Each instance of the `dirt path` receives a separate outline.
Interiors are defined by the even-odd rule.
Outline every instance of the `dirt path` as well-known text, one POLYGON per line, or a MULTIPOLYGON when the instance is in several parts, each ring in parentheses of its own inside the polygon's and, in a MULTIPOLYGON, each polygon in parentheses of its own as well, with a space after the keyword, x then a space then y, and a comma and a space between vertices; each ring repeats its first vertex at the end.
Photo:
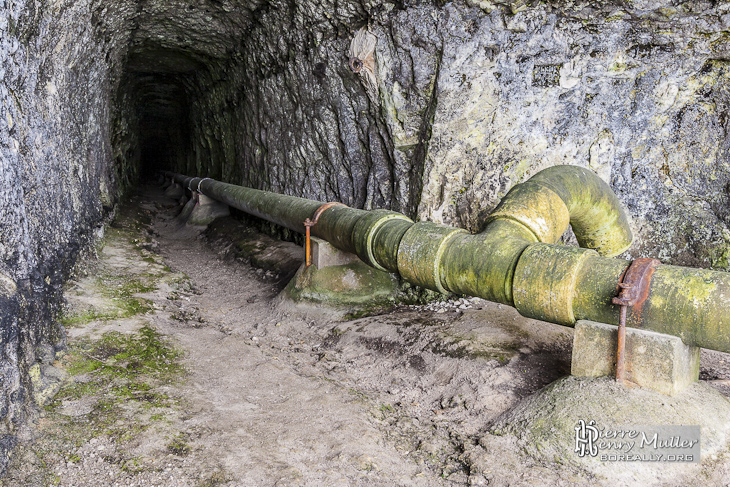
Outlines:
MULTIPOLYGON (((182 324, 174 330, 176 339, 185 351, 191 374, 181 392, 191 405, 190 416, 184 425, 195 437, 192 448, 201 447, 210 455, 218 459, 228 475, 240 485, 398 485, 435 485, 431 476, 421 472, 417 465, 383 440, 378 424, 368 414, 369 405, 358 395, 329 380, 312 365, 311 346, 304 343, 302 334, 270 336, 269 329, 282 327, 284 316, 273 308, 272 300, 279 290, 251 267, 222 262, 218 255, 183 231, 176 232, 173 224, 156 226, 165 245, 162 254, 173 269, 179 269, 191 276, 197 292, 187 296, 180 308, 195 322, 201 320, 215 326, 191 327, 182 324)), ((286 329, 307 328, 306 323, 289 320, 286 329)))
MULTIPOLYGON (((206 238, 174 219, 178 206, 152 187, 125 208, 107 234, 98 263, 69 285, 67 296, 70 306, 64 320, 69 334, 69 352, 54 363, 74 376, 53 402, 46 407, 18 451, 3 486, 302 486, 601 485, 601 480, 568 465, 540 465, 522 454, 514 439, 488 434, 488 423, 524 397, 569 372, 571 330, 522 318, 513 309, 475 299, 402 307, 385 314, 342 322, 297 311, 277 297, 283 284, 275 274, 243 263, 228 241, 206 238)), ((710 368, 709 376, 724 378, 724 371, 710 368)))

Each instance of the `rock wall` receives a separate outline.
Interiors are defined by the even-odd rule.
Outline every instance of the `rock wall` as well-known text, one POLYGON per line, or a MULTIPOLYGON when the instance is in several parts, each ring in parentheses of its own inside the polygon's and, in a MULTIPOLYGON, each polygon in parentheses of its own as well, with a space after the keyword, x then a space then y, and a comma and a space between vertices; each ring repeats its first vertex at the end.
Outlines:
POLYGON ((439 221, 476 230, 511 186, 552 164, 573 164, 592 168, 614 188, 634 220, 636 243, 625 257, 654 256, 671 263, 728 268, 730 259, 730 171, 728 149, 730 4, 713 1, 586 1, 376 0, 61 0, 54 2, 4 1, 0 14, 0 257, 0 453, 5 454, 15 441, 31 389, 26 371, 36 360, 36 349, 61 338, 56 321, 64 278, 125 187, 163 168, 326 201, 334 200, 362 208, 390 207, 415 218, 439 221), (363 43, 350 44, 362 28, 361 39, 377 38, 372 65, 363 43), (363 56, 365 67, 357 74, 350 69, 352 56, 363 56))
POLYGON ((486 16, 450 5, 440 10, 438 31, 444 34, 444 48, 438 79, 438 96, 427 158, 419 217, 449 221, 474 230, 507 189, 545 167, 558 164, 573 164, 590 167, 614 188, 634 220, 637 241, 629 256, 647 255, 682 264, 727 268, 730 238, 728 136, 728 29, 730 17, 727 5, 710 8, 710 2, 688 2, 672 7, 635 3, 631 10, 617 6, 558 8, 543 5, 509 14, 498 8, 486 16))
POLYGON ((0 180, 2 187, 0 194, 0 472, 4 471, 9 451, 17 440, 34 391, 27 371, 41 356, 35 351, 63 345, 64 333, 56 321, 62 297, 62 285, 81 250, 88 247, 105 214, 111 210, 120 189, 119 176, 124 164, 113 167, 112 126, 113 100, 129 33, 113 24, 128 15, 122 2, 109 6, 87 1, 30 2, 10 0, 0 13, 0 180))
POLYGON ((249 12, 232 10, 236 34, 196 45, 216 60, 197 72, 190 85, 193 148, 178 169, 246 185, 367 208, 388 207, 418 218, 444 222, 476 231, 510 187, 551 164, 574 164, 592 168, 613 187, 633 217, 637 243, 625 257, 653 256, 678 264, 727 268, 730 255, 729 167, 727 148, 728 6, 707 2, 608 2, 475 2, 344 3, 268 2, 249 12), (348 69, 349 42, 363 25, 378 38, 375 54, 376 98, 368 98, 362 78, 348 69))

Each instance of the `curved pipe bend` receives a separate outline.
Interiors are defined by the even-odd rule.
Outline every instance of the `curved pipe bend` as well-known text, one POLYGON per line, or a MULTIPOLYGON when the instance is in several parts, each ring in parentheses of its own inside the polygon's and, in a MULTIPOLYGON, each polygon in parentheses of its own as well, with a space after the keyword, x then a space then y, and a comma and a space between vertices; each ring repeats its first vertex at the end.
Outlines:
POLYGON ((581 247, 595 250, 601 255, 613 257, 627 250, 631 245, 633 238, 626 213, 610 187, 593 172, 578 166, 561 165, 551 167, 541 171, 524 183, 516 185, 510 190, 487 220, 488 223, 500 219, 513 220, 527 227, 540 243, 556 243, 570 224, 581 247))
MULTIPOLYGON (((474 235, 442 225, 427 222, 417 223, 405 234, 398 256, 398 272, 407 280, 432 289, 471 295, 514 306, 514 276, 520 257, 530 244, 539 243, 555 244, 571 224, 580 246, 596 250, 600 255, 614 256, 626 250, 631 244, 633 238, 625 212, 609 186, 593 173, 581 167, 564 165, 551 167, 538 173, 525 182, 514 186, 502 200, 487 220, 487 226, 481 233, 474 235), (440 260, 433 266, 426 265, 436 257, 440 260)), ((562 322, 572 319, 572 313, 564 311, 558 314, 562 322)))

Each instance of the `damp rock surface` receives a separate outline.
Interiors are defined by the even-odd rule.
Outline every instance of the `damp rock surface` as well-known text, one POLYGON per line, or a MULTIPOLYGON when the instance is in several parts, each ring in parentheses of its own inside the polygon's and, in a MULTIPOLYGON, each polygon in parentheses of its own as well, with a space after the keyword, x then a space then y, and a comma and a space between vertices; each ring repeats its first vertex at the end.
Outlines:
POLYGON ((476 231, 509 188, 548 166, 571 163, 592 169, 613 187, 632 218, 636 242, 623 257, 656 257, 673 264, 727 269, 730 258, 727 92, 730 7, 723 1, 515 1, 479 0, 398 2, 347 1, 177 0, 62 0, 51 3, 11 0, 0 10, 0 340, 0 472, 22 432, 34 395, 30 371, 38 362, 38 346, 60 346, 64 333, 57 323, 62 301, 62 286, 79 258, 87 259, 123 192, 161 168, 361 208, 390 208, 417 219, 428 219, 476 231), (365 57, 369 75, 351 72, 351 54, 365 57), (375 52, 359 52, 353 40, 360 31, 375 52))

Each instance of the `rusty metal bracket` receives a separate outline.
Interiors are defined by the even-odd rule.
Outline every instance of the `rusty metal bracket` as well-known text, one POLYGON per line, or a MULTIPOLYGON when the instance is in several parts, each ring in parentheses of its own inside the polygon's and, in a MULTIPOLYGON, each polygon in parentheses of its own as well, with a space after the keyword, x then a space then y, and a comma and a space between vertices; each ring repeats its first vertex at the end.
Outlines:
POLYGON ((648 298, 651 280, 657 265, 662 264, 659 260, 648 258, 638 258, 633 261, 621 277, 618 286, 620 290, 619 295, 612 300, 613 304, 621 305, 618 335, 616 369, 616 380, 622 384, 625 380, 625 344, 627 307, 640 306, 648 298))
POLYGON ((336 202, 330 202, 322 205, 316 210, 311 221, 308 217, 304 222, 305 230, 305 257, 306 267, 311 266, 311 227, 316 225, 322 213, 329 208, 336 206, 347 206, 342 203, 336 202))

